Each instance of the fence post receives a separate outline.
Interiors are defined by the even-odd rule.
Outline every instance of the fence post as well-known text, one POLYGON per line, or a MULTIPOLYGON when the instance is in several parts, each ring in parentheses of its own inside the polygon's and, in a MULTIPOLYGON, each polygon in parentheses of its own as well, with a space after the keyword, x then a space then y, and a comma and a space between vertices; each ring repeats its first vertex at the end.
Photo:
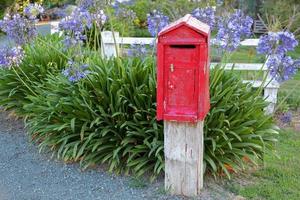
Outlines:
POLYGON ((275 108, 277 101, 277 95, 279 86, 277 82, 275 80, 271 80, 273 79, 268 70, 265 73, 266 77, 267 75, 266 83, 269 84, 265 86, 264 89, 264 97, 267 102, 269 102, 269 104, 265 110, 266 114, 274 114, 275 110, 275 108))
POLYGON ((119 39, 119 34, 118 32, 104 31, 102 32, 101 33, 101 42, 102 40, 101 51, 102 57, 106 57, 108 58, 113 57, 117 57, 119 53, 119 43, 120 37, 119 39))

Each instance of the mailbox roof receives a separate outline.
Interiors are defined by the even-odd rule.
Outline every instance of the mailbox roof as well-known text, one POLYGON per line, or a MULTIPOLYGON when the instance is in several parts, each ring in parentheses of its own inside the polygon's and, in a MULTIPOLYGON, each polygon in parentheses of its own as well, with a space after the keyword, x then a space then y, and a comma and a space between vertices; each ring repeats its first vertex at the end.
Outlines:
POLYGON ((193 17, 189 14, 187 14, 182 18, 170 24, 163 29, 159 32, 158 36, 160 36, 179 27, 183 25, 185 25, 194 30, 197 32, 202 33, 200 34, 208 35, 210 31, 210 27, 206 24, 200 21, 193 17))

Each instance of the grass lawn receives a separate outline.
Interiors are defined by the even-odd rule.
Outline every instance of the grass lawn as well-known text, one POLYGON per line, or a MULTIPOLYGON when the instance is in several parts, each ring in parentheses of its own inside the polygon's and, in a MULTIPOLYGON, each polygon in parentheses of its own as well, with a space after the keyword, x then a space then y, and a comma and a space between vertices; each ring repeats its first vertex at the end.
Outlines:
MULTIPOLYGON (((289 129, 290 130, 283 130, 279 137, 279 141, 277 144, 276 151, 279 157, 267 155, 265 159, 265 167, 256 171, 249 175, 243 178, 249 183, 245 184, 237 183, 235 180, 230 182, 228 186, 231 191, 248 199, 261 200, 261 199, 272 200, 300 200, 300 158, 299 154, 300 146, 300 132, 289 129)), ((279 101, 289 94, 287 102, 291 109, 300 108, 300 86, 300 70, 293 79, 281 84, 279 92, 279 101)), ((298 48, 298 54, 294 54, 295 57, 300 55, 300 48, 298 48)))
POLYGON ((265 163, 265 168, 257 171, 250 175, 254 183, 244 186, 234 183, 230 186, 230 190, 248 199, 261 200, 261 199, 274 200, 300 200, 300 186, 299 182, 300 178, 300 158, 299 154, 300 140, 300 133, 290 130, 284 130, 280 135, 276 148, 279 158, 272 156, 266 156, 265 163))
MULTIPOLYGON (((263 63, 265 60, 265 56, 261 55, 258 55, 256 52, 256 47, 249 47, 241 46, 233 53, 231 57, 230 62, 235 63, 263 63)), ((217 51, 219 50, 215 47, 212 47, 211 50, 211 58, 212 62, 219 62, 222 56, 222 54, 217 51)))

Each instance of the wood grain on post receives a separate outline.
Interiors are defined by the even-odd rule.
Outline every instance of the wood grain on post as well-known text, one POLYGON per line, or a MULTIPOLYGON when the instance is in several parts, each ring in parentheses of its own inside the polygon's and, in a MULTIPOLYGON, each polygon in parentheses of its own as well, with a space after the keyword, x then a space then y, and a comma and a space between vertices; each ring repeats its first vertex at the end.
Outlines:
POLYGON ((165 166, 165 189, 173 195, 177 195, 194 196, 198 195, 203 187, 203 151, 204 147, 203 136, 203 120, 196 123, 175 122, 169 121, 164 121, 164 136, 165 166))

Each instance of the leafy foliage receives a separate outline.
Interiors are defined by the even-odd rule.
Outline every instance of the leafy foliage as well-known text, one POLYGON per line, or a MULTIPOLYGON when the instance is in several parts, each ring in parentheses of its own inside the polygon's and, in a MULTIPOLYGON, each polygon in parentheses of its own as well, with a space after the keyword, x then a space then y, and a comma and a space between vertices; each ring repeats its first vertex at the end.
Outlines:
POLYGON ((15 68, 15 71, 1 68, 0 71, 0 105, 5 107, 7 109, 12 109, 20 114, 24 113, 22 108, 25 102, 27 102, 26 96, 33 93, 30 90, 30 86, 31 87, 38 83, 42 82, 46 77, 48 73, 59 73, 64 66, 66 59, 57 51, 52 48, 62 49, 62 45, 60 39, 57 35, 48 36, 45 40, 54 48, 45 45, 38 40, 32 43, 25 46, 25 57, 21 65, 17 68, 15 68), (29 86, 29 88, 25 86, 29 86))
MULTIPOLYGON (((27 126, 32 137, 39 145, 41 149, 54 149, 58 157, 67 161, 79 161, 84 168, 101 163, 107 163, 110 171, 132 173, 140 175, 151 171, 154 177, 163 171, 164 166, 163 141, 163 133, 162 124, 156 121, 155 117, 156 111, 156 85, 154 60, 149 58, 142 61, 138 59, 124 59, 102 60, 95 54, 89 57, 89 70, 93 72, 86 78, 74 84, 61 75, 49 75, 46 82, 36 85, 34 90, 38 95, 28 95, 29 102, 23 106, 27 114, 27 126)), ((277 131, 273 126, 272 119, 264 114, 263 110, 267 105, 263 98, 253 92, 250 85, 244 84, 232 73, 217 68, 211 75, 211 111, 206 119, 205 128, 205 160, 206 170, 214 175, 225 174, 230 177, 228 167, 236 171, 244 168, 245 158, 255 163, 262 159, 265 153, 271 150, 276 138, 277 131)))
POLYGON ((231 72, 227 72, 218 68, 212 71, 210 87, 211 99, 211 109, 205 121, 205 158, 207 170, 216 175, 220 171, 230 177, 230 171, 237 171, 244 168, 244 161, 248 160, 256 165, 258 160, 263 160, 264 154, 270 151, 276 141, 277 129, 273 124, 272 117, 264 115, 264 108, 268 105, 259 94, 259 93, 253 90, 250 84, 243 84, 241 80, 231 72))
POLYGON ((108 163, 110 171, 114 170, 118 172, 122 170, 135 172, 138 176, 149 170, 158 175, 163 169, 163 140, 162 125, 155 120, 156 107, 155 98, 156 87, 154 63, 152 59, 143 61, 138 60, 122 60, 118 59, 107 61, 100 60, 96 54, 89 64, 93 73, 88 78, 73 85, 60 75, 50 77, 45 85, 37 86, 36 91, 39 95, 28 97, 32 102, 23 107, 30 113, 27 123, 30 133, 41 148, 50 147, 56 150, 58 157, 68 161, 80 161, 84 168, 98 163, 108 163))

